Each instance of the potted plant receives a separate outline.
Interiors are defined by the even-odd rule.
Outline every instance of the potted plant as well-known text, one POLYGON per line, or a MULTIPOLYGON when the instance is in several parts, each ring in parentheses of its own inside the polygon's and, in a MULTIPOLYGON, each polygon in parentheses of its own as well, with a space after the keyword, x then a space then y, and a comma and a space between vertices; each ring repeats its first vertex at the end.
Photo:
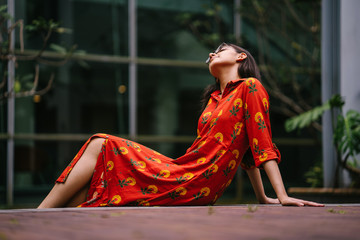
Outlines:
MULTIPOLYGON (((340 95, 334 95, 331 99, 324 104, 316 107, 311 110, 289 119, 285 123, 285 128, 288 132, 305 128, 322 116, 325 111, 330 110, 332 118, 333 138, 333 142, 336 150, 338 166, 338 170, 345 169, 350 175, 352 182, 350 188, 344 189, 326 188, 328 189, 320 188, 307 189, 301 188, 293 188, 288 190, 290 194, 298 195, 303 194, 314 195, 318 194, 322 195, 344 197, 348 195, 359 199, 360 195, 360 162, 357 158, 360 153, 360 113, 354 110, 348 110, 344 115, 343 110, 344 102, 340 95)), ((311 171, 321 172, 321 166, 315 166, 311 171)), ((307 177, 313 177, 316 172, 308 172, 307 177)))

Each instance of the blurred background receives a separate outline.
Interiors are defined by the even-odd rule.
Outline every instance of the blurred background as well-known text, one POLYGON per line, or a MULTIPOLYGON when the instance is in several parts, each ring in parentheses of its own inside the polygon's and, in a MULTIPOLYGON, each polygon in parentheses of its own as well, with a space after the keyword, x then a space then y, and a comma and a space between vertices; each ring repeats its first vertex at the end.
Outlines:
MULTIPOLYGON (((9 5, 2 9, 2 34, 6 36, 6 22, 23 20, 23 31, 20 23, 13 28, 14 38, 2 37, 3 44, 14 41, 13 52, 2 50, 4 54, 17 56, 13 69, 12 82, 5 84, 6 78, 11 75, 11 71, 3 57, 1 69, 4 79, 0 89, 0 206, 36 207, 46 195, 61 172, 74 156, 87 138, 94 133, 103 132, 135 140, 173 158, 181 156, 196 137, 197 118, 200 114, 200 99, 204 88, 214 81, 205 64, 208 54, 223 42, 235 43, 249 50, 260 65, 263 83, 270 94, 273 137, 282 154, 283 161, 280 166, 286 187, 323 186, 322 167, 321 122, 316 122, 304 131, 285 132, 284 121, 321 103, 321 1, 279 0, 275 1, 259 0, 104 0, 16 0, 2 1, 1 6, 9 5), (13 10, 12 19, 7 15, 11 5, 13 10)), ((255 196, 246 175, 240 169, 236 177, 219 202, 221 204, 255 202, 255 196)), ((268 182, 264 176, 266 188, 270 196, 274 196, 268 182)))

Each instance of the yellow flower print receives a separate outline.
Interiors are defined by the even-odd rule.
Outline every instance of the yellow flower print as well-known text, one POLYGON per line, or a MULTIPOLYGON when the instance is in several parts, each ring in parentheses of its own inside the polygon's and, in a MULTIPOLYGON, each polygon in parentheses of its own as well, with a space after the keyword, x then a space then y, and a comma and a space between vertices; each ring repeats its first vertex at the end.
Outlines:
POLYGON ((178 188, 173 191, 168 193, 168 195, 171 199, 175 199, 181 196, 183 196, 187 194, 187 192, 186 188, 182 187, 180 187, 178 188))
POLYGON ((161 160, 156 158, 153 158, 154 161, 158 163, 161 163, 161 160))
POLYGON ((126 181, 130 186, 134 186, 136 184, 136 180, 132 177, 128 177, 126 180, 126 181))
POLYGON ((117 204, 121 202, 121 196, 119 195, 114 195, 112 198, 110 203, 113 204, 117 204))
POLYGON ((234 105, 236 107, 241 108, 243 106, 243 102, 242 99, 238 98, 236 100, 235 98, 234 105))
POLYGON ((203 114, 203 117, 208 119, 212 114, 211 112, 207 112, 203 114))
POLYGON ((218 198, 218 194, 216 194, 213 200, 213 204, 215 204, 218 198))
POLYGON ((130 159, 130 161, 133 167, 134 166, 138 167, 137 170, 142 171, 146 170, 144 168, 146 167, 146 163, 143 161, 136 161, 132 159, 130 159))
POLYGON ((222 156, 226 151, 224 150, 219 150, 216 154, 217 159, 218 158, 222 156))
POLYGON ((219 160, 219 158, 227 151, 223 150, 219 150, 215 155, 215 157, 211 159, 211 162, 214 163, 219 160))
POLYGON ((217 132, 219 133, 216 133, 214 137, 219 141, 217 142, 223 142, 223 134, 221 132, 217 132))
POLYGON ((128 152, 128 150, 124 147, 120 147, 120 152, 124 155, 126 155, 128 152))
POLYGON ((175 190, 178 194, 179 192, 179 195, 183 195, 181 196, 186 195, 187 191, 186 188, 182 187, 180 187, 175 190))
POLYGON ((264 131, 262 130, 266 128, 265 123, 263 116, 261 112, 257 112, 255 115, 255 122, 257 122, 258 127, 259 125, 258 129, 262 129, 260 130, 264 131))
POLYGON ((140 161, 138 162, 140 167, 141 168, 145 168, 146 167, 146 163, 144 161, 140 161))
POLYGON ((255 83, 255 79, 253 78, 248 78, 246 81, 246 85, 249 86, 255 83))
POLYGON ((150 185, 149 184, 148 189, 151 193, 157 193, 158 192, 158 188, 154 185, 150 185))
POLYGON ((199 158, 197 161, 197 164, 201 164, 205 162, 206 162, 206 158, 205 157, 201 157, 203 158, 199 158))
POLYGON ((135 149, 136 149, 139 153, 141 150, 140 146, 134 143, 135 144, 133 144, 135 149))
POLYGON ((218 166, 215 164, 213 164, 210 169, 210 170, 212 173, 216 173, 218 170, 218 166))
POLYGON ((258 139, 257 138, 253 138, 253 146, 255 149, 258 144, 258 139))
POLYGON ((236 149, 232 151, 233 155, 235 155, 235 158, 238 159, 239 155, 239 151, 236 149))
POLYGON ((210 98, 207 105, 210 105, 212 103, 212 99, 210 98))
POLYGON ((110 171, 114 168, 114 164, 113 161, 108 161, 107 164, 107 170, 110 171))
POLYGON ((154 185, 149 185, 148 187, 142 188, 141 186, 141 192, 143 195, 150 194, 154 194, 158 192, 158 188, 154 185))
POLYGON ((218 117, 222 115, 223 110, 222 110, 218 113, 218 117))
POLYGON ((246 80, 246 84, 249 90, 249 94, 253 94, 254 95, 257 91, 256 87, 255 80, 254 78, 249 78, 246 80))
POLYGON ((235 160, 231 160, 228 165, 228 167, 227 167, 223 170, 223 174, 227 177, 229 176, 229 174, 231 171, 232 170, 236 167, 237 164, 235 160))
POLYGON ((186 173, 182 176, 186 179, 189 180, 193 178, 194 176, 194 174, 190 172, 186 173))
POLYGON ((211 117, 212 113, 210 112, 206 112, 206 114, 205 112, 201 118, 201 122, 202 124, 206 124, 210 117, 211 117))
POLYGON ((267 98, 263 98, 263 100, 262 101, 265 109, 265 113, 268 113, 269 109, 269 104, 267 98))
POLYGON ((263 116, 261 112, 257 112, 255 115, 255 121, 258 122, 262 120, 263 120, 263 116))
POLYGON ((265 152, 262 152, 259 157, 259 160, 262 162, 266 160, 267 160, 268 156, 269 155, 265 152))
POLYGON ((170 175, 170 171, 168 170, 162 170, 161 169, 160 174, 163 178, 168 178, 170 175))
POLYGON ((231 184, 232 180, 231 178, 227 183, 225 187, 227 187, 231 184))
POLYGON ((162 155, 160 153, 154 150, 153 149, 153 153, 157 154, 158 155, 162 155))
POLYGON ((199 148, 203 146, 206 142, 207 141, 201 141, 198 145, 197 147, 199 148))
POLYGON ((244 106, 245 109, 247 109, 247 103, 245 103, 244 106))
POLYGON ((231 160, 228 165, 231 169, 232 171, 234 169, 236 165, 236 161, 235 160, 231 160))
POLYGON ((208 196, 210 193, 210 188, 206 187, 205 187, 201 189, 200 192, 202 194, 205 196, 208 196))
POLYGON ((260 153, 264 150, 260 151, 258 143, 258 139, 257 138, 253 138, 253 150, 255 154, 262 154, 260 153))
POLYGON ((148 201, 142 199, 138 199, 137 202, 139 206, 149 206, 150 205, 148 201))
POLYGON ((243 122, 237 122, 234 127, 235 131, 236 131, 236 135, 239 135, 241 132, 241 130, 243 126, 243 122))
POLYGON ((217 118, 213 118, 210 123, 210 127, 213 127, 215 124, 217 120, 217 118))

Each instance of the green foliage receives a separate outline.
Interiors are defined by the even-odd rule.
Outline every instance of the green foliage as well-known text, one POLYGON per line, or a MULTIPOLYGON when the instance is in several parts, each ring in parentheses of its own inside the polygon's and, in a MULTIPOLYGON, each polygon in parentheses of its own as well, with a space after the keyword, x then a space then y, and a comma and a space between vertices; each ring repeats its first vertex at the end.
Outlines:
POLYGON ((314 108, 308 111, 296 116, 286 120, 285 124, 285 128, 287 132, 290 132, 295 130, 296 129, 302 129, 309 126, 312 122, 316 121, 322 116, 325 111, 335 107, 342 107, 344 104, 340 95, 334 95, 331 99, 322 105, 314 108))
POLYGON ((325 111, 330 109, 330 103, 328 102, 324 104, 324 105, 316 107, 311 110, 299 115, 289 119, 285 121, 285 128, 287 132, 290 132, 295 130, 296 129, 301 129, 308 126, 313 122, 319 119, 325 111))
MULTIPOLYGON (((331 109, 334 115, 334 109, 338 108, 340 111, 336 118, 333 117, 333 140, 338 156, 338 161, 341 165, 343 167, 349 171, 355 180, 360 178, 359 162, 357 161, 356 157, 360 152, 360 113, 350 109, 344 116, 342 109, 344 102, 340 95, 334 95, 331 99, 321 106, 316 107, 309 111, 287 120, 285 124, 286 131, 292 131, 296 129, 301 129, 307 126, 314 121, 319 119, 325 111, 331 109)), ((315 178, 318 170, 314 168, 308 172, 306 176, 312 185, 317 185, 315 178)))
POLYGON ((311 187, 321 187, 323 184, 323 170, 321 164, 321 162, 318 162, 306 172, 304 176, 306 178, 306 182, 310 184, 311 187))
POLYGON ((337 143, 338 150, 341 154, 345 156, 345 160, 346 162, 348 157, 351 157, 353 161, 352 164, 356 165, 357 162, 356 155, 360 153, 360 113, 353 110, 349 110, 344 117, 343 115, 339 115, 337 120, 337 124, 334 133, 334 142, 337 143))
POLYGON ((39 17, 39 18, 32 21, 32 24, 26 26, 25 29, 31 32, 39 32, 43 31, 54 30, 58 28, 59 27, 59 23, 57 22, 53 22, 55 21, 51 19, 48 21, 43 18, 44 17, 39 17))
POLYGON ((13 19, 12 16, 7 13, 7 5, 1 5, 0 8, 0 17, 5 19, 6 20, 10 20, 8 19, 12 20, 13 19))

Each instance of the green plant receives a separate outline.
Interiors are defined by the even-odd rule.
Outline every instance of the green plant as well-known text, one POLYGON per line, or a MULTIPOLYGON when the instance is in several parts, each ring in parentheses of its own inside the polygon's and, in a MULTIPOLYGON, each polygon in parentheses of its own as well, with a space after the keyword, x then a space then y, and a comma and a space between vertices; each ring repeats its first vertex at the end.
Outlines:
POLYGON ((311 187, 322 187, 323 185, 323 169, 321 163, 322 162, 318 162, 308 170, 304 175, 305 178, 307 183, 309 183, 311 187))
MULTIPOLYGON (((42 95, 49 91, 51 89, 54 78, 54 74, 52 73, 48 81, 47 86, 40 90, 37 89, 39 84, 40 72, 40 64, 46 66, 62 66, 67 62, 74 53, 83 55, 85 51, 75 51, 77 47, 75 44, 67 48, 50 42, 51 42, 51 36, 55 33, 62 34, 67 33, 71 33, 71 30, 66 28, 61 27, 59 23, 51 19, 49 20, 39 17, 31 22, 31 24, 24 26, 23 20, 20 19, 15 22, 12 16, 7 13, 7 5, 1 5, 0 8, 0 89, 0 103, 13 95, 15 98, 42 95), (25 74, 24 76, 17 74, 17 76, 7 81, 8 76, 7 67, 9 62, 13 62, 16 68, 20 65, 20 62, 26 62, 26 61, 34 64, 34 73, 25 74), (42 45, 39 50, 32 51, 30 50, 24 50, 24 29, 29 35, 40 36, 42 45), (20 50, 15 50, 15 45, 10 43, 13 42, 12 35, 16 28, 19 28, 19 40, 20 50), (60 60, 48 60, 50 59, 43 54, 48 47, 58 54, 60 60), (13 87, 8 92, 5 87, 8 84, 13 87), (8 21, 12 22, 10 26, 6 25, 8 21)), ((83 66, 87 65, 83 62, 79 62, 83 66)))
POLYGON ((353 110, 348 110, 345 115, 342 108, 345 103, 342 99, 340 95, 334 95, 331 99, 324 104, 297 116, 294 117, 287 120, 285 124, 285 129, 289 132, 309 126, 312 122, 317 121, 323 114, 326 110, 331 110, 332 115, 333 137, 333 141, 336 148, 338 164, 349 172, 353 179, 354 183, 356 186, 360 184, 360 164, 356 156, 360 153, 360 113, 353 110))

